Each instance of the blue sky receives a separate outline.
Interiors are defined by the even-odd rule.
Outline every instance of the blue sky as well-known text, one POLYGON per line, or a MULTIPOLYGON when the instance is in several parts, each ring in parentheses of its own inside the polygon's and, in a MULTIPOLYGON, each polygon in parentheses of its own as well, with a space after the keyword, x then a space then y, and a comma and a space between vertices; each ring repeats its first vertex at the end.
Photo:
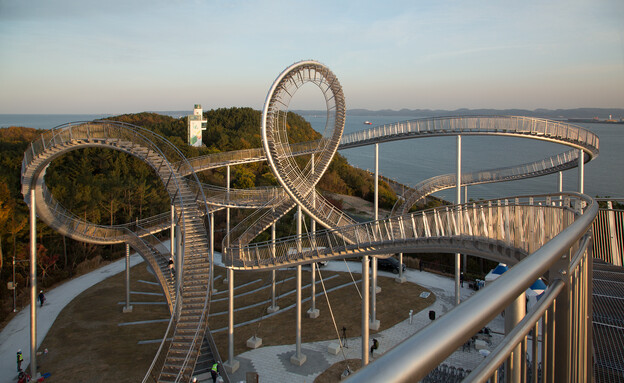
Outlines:
MULTIPOLYGON (((389 109, 525 108, 624 107, 624 0, 492 1, 250 1, 118 0, 100 1, 78 0, 0 0, 0 113, 123 113, 150 110, 189 110, 197 102, 208 108, 239 106, 261 108, 271 83, 286 66, 303 59, 315 59, 329 66, 342 82, 348 108, 389 109)), ((323 107, 320 93, 304 88, 293 100, 292 109, 323 107)))

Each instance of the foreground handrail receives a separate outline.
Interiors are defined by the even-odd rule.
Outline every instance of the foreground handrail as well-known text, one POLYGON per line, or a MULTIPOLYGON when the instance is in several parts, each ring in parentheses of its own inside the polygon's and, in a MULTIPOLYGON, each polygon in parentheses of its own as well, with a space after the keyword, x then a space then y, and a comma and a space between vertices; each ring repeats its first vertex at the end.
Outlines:
POLYGON ((598 211, 598 204, 586 195, 582 195, 584 202, 589 205, 576 220, 560 233, 532 254, 520 262, 471 298, 468 303, 457 306, 422 330, 398 345, 376 360, 373 369, 369 366, 361 370, 347 381, 351 382, 371 382, 375 381, 394 382, 416 381, 424 378, 428 372, 440 364, 469 338, 493 319, 561 258, 562 254, 572 247, 590 227, 598 211))

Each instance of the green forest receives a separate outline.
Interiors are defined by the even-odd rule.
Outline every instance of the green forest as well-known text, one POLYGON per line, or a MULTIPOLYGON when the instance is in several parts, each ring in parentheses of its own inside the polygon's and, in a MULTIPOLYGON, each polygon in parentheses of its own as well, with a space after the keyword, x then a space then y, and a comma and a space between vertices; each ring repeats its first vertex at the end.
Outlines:
MULTIPOLYGON (((97 148, 86 148, 73 151, 54 160, 46 172, 46 184, 58 201, 74 214, 94 223, 104 225, 125 223, 169 211, 169 198, 154 171, 142 161, 123 152, 97 148)), ((28 303, 29 233, 28 210, 21 192, 20 176, 23 155, 30 142, 36 139, 42 132, 30 128, 10 127, 0 129, 0 295, 0 321, 5 321, 13 310, 13 292, 8 289, 7 282, 13 281, 13 263, 15 259, 15 277, 18 309, 28 303)), ((204 112, 208 128, 203 134, 204 147, 198 148, 186 145, 187 120, 151 113, 124 114, 109 119, 136 125, 154 131, 174 144, 189 158, 206 154, 261 147, 260 128, 261 112, 250 108, 224 108, 204 112)), ((78 242, 54 232, 39 220, 37 224, 38 283, 44 289, 123 256, 124 245, 104 246, 78 242)), ((317 187, 320 191, 356 196, 373 201, 373 178, 366 172, 351 166, 343 156, 336 155, 317 187)), ((231 187, 238 188, 278 185, 269 167, 264 161, 231 167, 231 187)), ((317 139, 320 135, 299 115, 290 112, 286 120, 290 142, 299 142, 317 139)), ((216 185, 225 186, 225 168, 199 174, 201 181, 216 185)), ((396 200, 396 195, 384 182, 380 182, 380 206, 390 208, 396 200)), ((215 247, 220 249, 220 241, 225 233, 224 212, 215 216, 215 247)), ((278 228, 278 236, 292 234, 292 211, 278 228)), ((233 226, 251 212, 240 209, 232 211, 233 226)))

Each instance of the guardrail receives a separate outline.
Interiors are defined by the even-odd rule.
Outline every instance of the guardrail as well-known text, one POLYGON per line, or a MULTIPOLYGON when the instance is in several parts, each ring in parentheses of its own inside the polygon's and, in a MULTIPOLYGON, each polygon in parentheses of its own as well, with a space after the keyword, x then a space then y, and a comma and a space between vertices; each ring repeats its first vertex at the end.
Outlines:
POLYGON ((592 335, 591 318, 591 295, 589 291, 591 271, 591 238, 587 233, 598 211, 597 203, 587 196, 581 195, 568 206, 574 209, 576 215, 565 217, 564 228, 545 244, 476 294, 465 303, 457 306, 422 330, 398 345, 376 360, 373 366, 366 367, 350 378, 348 382, 408 382, 421 380, 431 371, 504 310, 511 310, 507 315, 516 314, 521 320, 494 351, 466 379, 471 382, 498 381, 500 371, 513 381, 526 381, 528 371, 527 356, 527 336, 530 331, 537 333, 541 319, 542 349, 541 356, 536 350, 537 343, 533 343, 531 372, 533 381, 537 381, 538 365, 541 364, 542 382, 575 382, 592 381, 591 344, 592 335), (524 291, 537 279, 548 274, 549 286, 542 302, 524 316, 524 291))

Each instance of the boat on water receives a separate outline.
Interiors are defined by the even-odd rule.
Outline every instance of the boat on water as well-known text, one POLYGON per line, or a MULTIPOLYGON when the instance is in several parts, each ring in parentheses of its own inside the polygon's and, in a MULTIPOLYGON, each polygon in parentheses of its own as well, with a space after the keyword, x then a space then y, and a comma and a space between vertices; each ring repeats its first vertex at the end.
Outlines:
POLYGON ((364 124, 367 125, 372 125, 372 122, 368 121, 365 121, 364 124))

